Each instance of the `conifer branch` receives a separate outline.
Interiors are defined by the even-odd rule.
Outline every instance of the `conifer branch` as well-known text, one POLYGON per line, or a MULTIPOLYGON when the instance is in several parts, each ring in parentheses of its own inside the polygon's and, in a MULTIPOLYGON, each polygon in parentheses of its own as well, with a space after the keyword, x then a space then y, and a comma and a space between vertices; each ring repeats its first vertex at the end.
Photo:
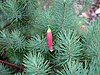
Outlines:
POLYGON ((91 38, 90 38, 88 42, 88 47, 90 45, 92 40, 95 35, 95 33, 93 33, 91 38))
POLYGON ((1 29, 0 30, 1 31, 10 26, 16 18, 13 19, 13 20, 8 23, 1 29))
POLYGON ((13 64, 9 62, 3 61, 5 60, 0 60, 0 63, 6 64, 6 65, 17 68, 21 70, 22 71, 24 71, 24 66, 19 66, 15 64, 13 64))
POLYGON ((62 20, 61 27, 63 31, 64 28, 64 22, 66 10, 66 3, 64 1, 64 8, 62 20))
POLYGON ((96 32, 93 32, 92 35, 87 44, 87 48, 91 43, 92 41, 95 36, 96 32))
POLYGON ((71 57, 70 52, 70 43, 68 46, 68 60, 69 62, 71 58, 70 55, 71 57))
POLYGON ((37 73, 39 74, 37 75, 40 75, 40 73, 37 65, 35 65, 37 73))

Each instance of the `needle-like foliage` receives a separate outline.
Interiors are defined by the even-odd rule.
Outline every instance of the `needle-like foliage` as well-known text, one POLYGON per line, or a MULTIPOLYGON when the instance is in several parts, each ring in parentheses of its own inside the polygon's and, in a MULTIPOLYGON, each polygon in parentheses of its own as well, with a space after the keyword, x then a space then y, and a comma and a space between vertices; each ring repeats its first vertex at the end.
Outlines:
POLYGON ((67 30, 69 31, 66 31, 58 33, 58 41, 57 39, 58 42, 57 47, 56 47, 58 51, 57 54, 56 59, 57 59, 59 64, 65 64, 66 62, 77 59, 81 53, 80 54, 81 48, 80 50, 81 45, 80 47, 78 36, 75 34, 77 33, 72 30, 67 30), (60 62, 61 63, 59 63, 59 62, 60 62))
POLYGON ((39 53, 36 53, 35 51, 31 53, 29 53, 26 55, 25 56, 24 60, 24 64, 26 68, 25 69, 27 73, 25 74, 30 75, 48 75, 48 74, 50 70, 48 61, 45 61, 43 56, 39 53))
POLYGON ((100 14, 95 14, 95 12, 100 6, 99 0, 1 0, 0 3, 0 61, 0 75, 52 75, 100 75, 100 39, 99 41, 100 33, 100 20, 99 16, 100 14), (48 26, 50 27, 52 32, 53 46, 53 52, 50 52, 47 41, 46 35, 48 26), (91 4, 96 4, 94 5, 91 4), (10 71, 9 69, 10 66, 10 71))
POLYGON ((0 74, 3 75, 10 75, 10 73, 9 69, 7 69, 4 65, 0 64, 0 74))

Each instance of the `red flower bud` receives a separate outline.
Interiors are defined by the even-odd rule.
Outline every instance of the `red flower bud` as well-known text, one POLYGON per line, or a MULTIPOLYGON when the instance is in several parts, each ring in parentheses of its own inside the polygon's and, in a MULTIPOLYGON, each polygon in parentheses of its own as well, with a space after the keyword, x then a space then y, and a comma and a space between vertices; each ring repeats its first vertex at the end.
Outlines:
POLYGON ((52 33, 50 28, 48 26, 47 34, 47 38, 48 46, 51 52, 53 51, 53 47, 52 44, 53 46, 52 39, 52 33))

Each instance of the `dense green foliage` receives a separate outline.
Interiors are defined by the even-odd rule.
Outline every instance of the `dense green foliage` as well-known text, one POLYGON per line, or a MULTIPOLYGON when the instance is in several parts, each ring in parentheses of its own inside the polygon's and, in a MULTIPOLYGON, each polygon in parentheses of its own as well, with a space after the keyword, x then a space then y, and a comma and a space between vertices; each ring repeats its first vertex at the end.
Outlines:
MULTIPOLYGON (((79 18, 79 14, 77 11, 77 5, 80 0, 3 0, 1 1, 0 2, 0 60, 2 60, 15 64, 19 66, 23 65, 24 66, 24 70, 17 69, 15 68, 10 65, 0 62, 0 75, 100 75, 100 38, 99 40, 100 34, 100 21, 98 18, 89 25, 88 25, 83 21, 88 19, 80 17, 79 18), (51 53, 49 50, 46 38, 46 33, 48 26, 50 26, 53 36, 53 45, 54 51, 51 53), (80 26, 84 25, 87 30, 87 31, 82 30, 81 31, 80 26)), ((79 12, 83 12, 85 11, 89 8, 92 3, 93 0, 84 0, 83 4, 83 8, 79 12)))

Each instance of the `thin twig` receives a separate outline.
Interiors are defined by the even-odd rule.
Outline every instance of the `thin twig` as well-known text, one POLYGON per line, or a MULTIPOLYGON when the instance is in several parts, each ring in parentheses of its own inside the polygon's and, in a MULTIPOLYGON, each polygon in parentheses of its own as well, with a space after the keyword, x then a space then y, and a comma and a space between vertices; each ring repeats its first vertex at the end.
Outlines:
POLYGON ((22 71, 24 71, 24 66, 19 66, 15 64, 13 64, 9 62, 3 61, 5 60, 0 60, 0 63, 6 64, 6 65, 17 68, 21 70, 22 71))
POLYGON ((64 22, 66 9, 66 3, 64 1, 64 8, 62 20, 61 27, 63 31, 64 28, 64 22))
POLYGON ((11 25, 16 18, 13 19, 13 20, 8 23, 2 28, 0 30, 1 31, 5 29, 6 28, 11 25))
POLYGON ((71 59, 71 58, 70 55, 71 57, 70 52, 70 43, 68 46, 68 61, 72 60, 71 59))

